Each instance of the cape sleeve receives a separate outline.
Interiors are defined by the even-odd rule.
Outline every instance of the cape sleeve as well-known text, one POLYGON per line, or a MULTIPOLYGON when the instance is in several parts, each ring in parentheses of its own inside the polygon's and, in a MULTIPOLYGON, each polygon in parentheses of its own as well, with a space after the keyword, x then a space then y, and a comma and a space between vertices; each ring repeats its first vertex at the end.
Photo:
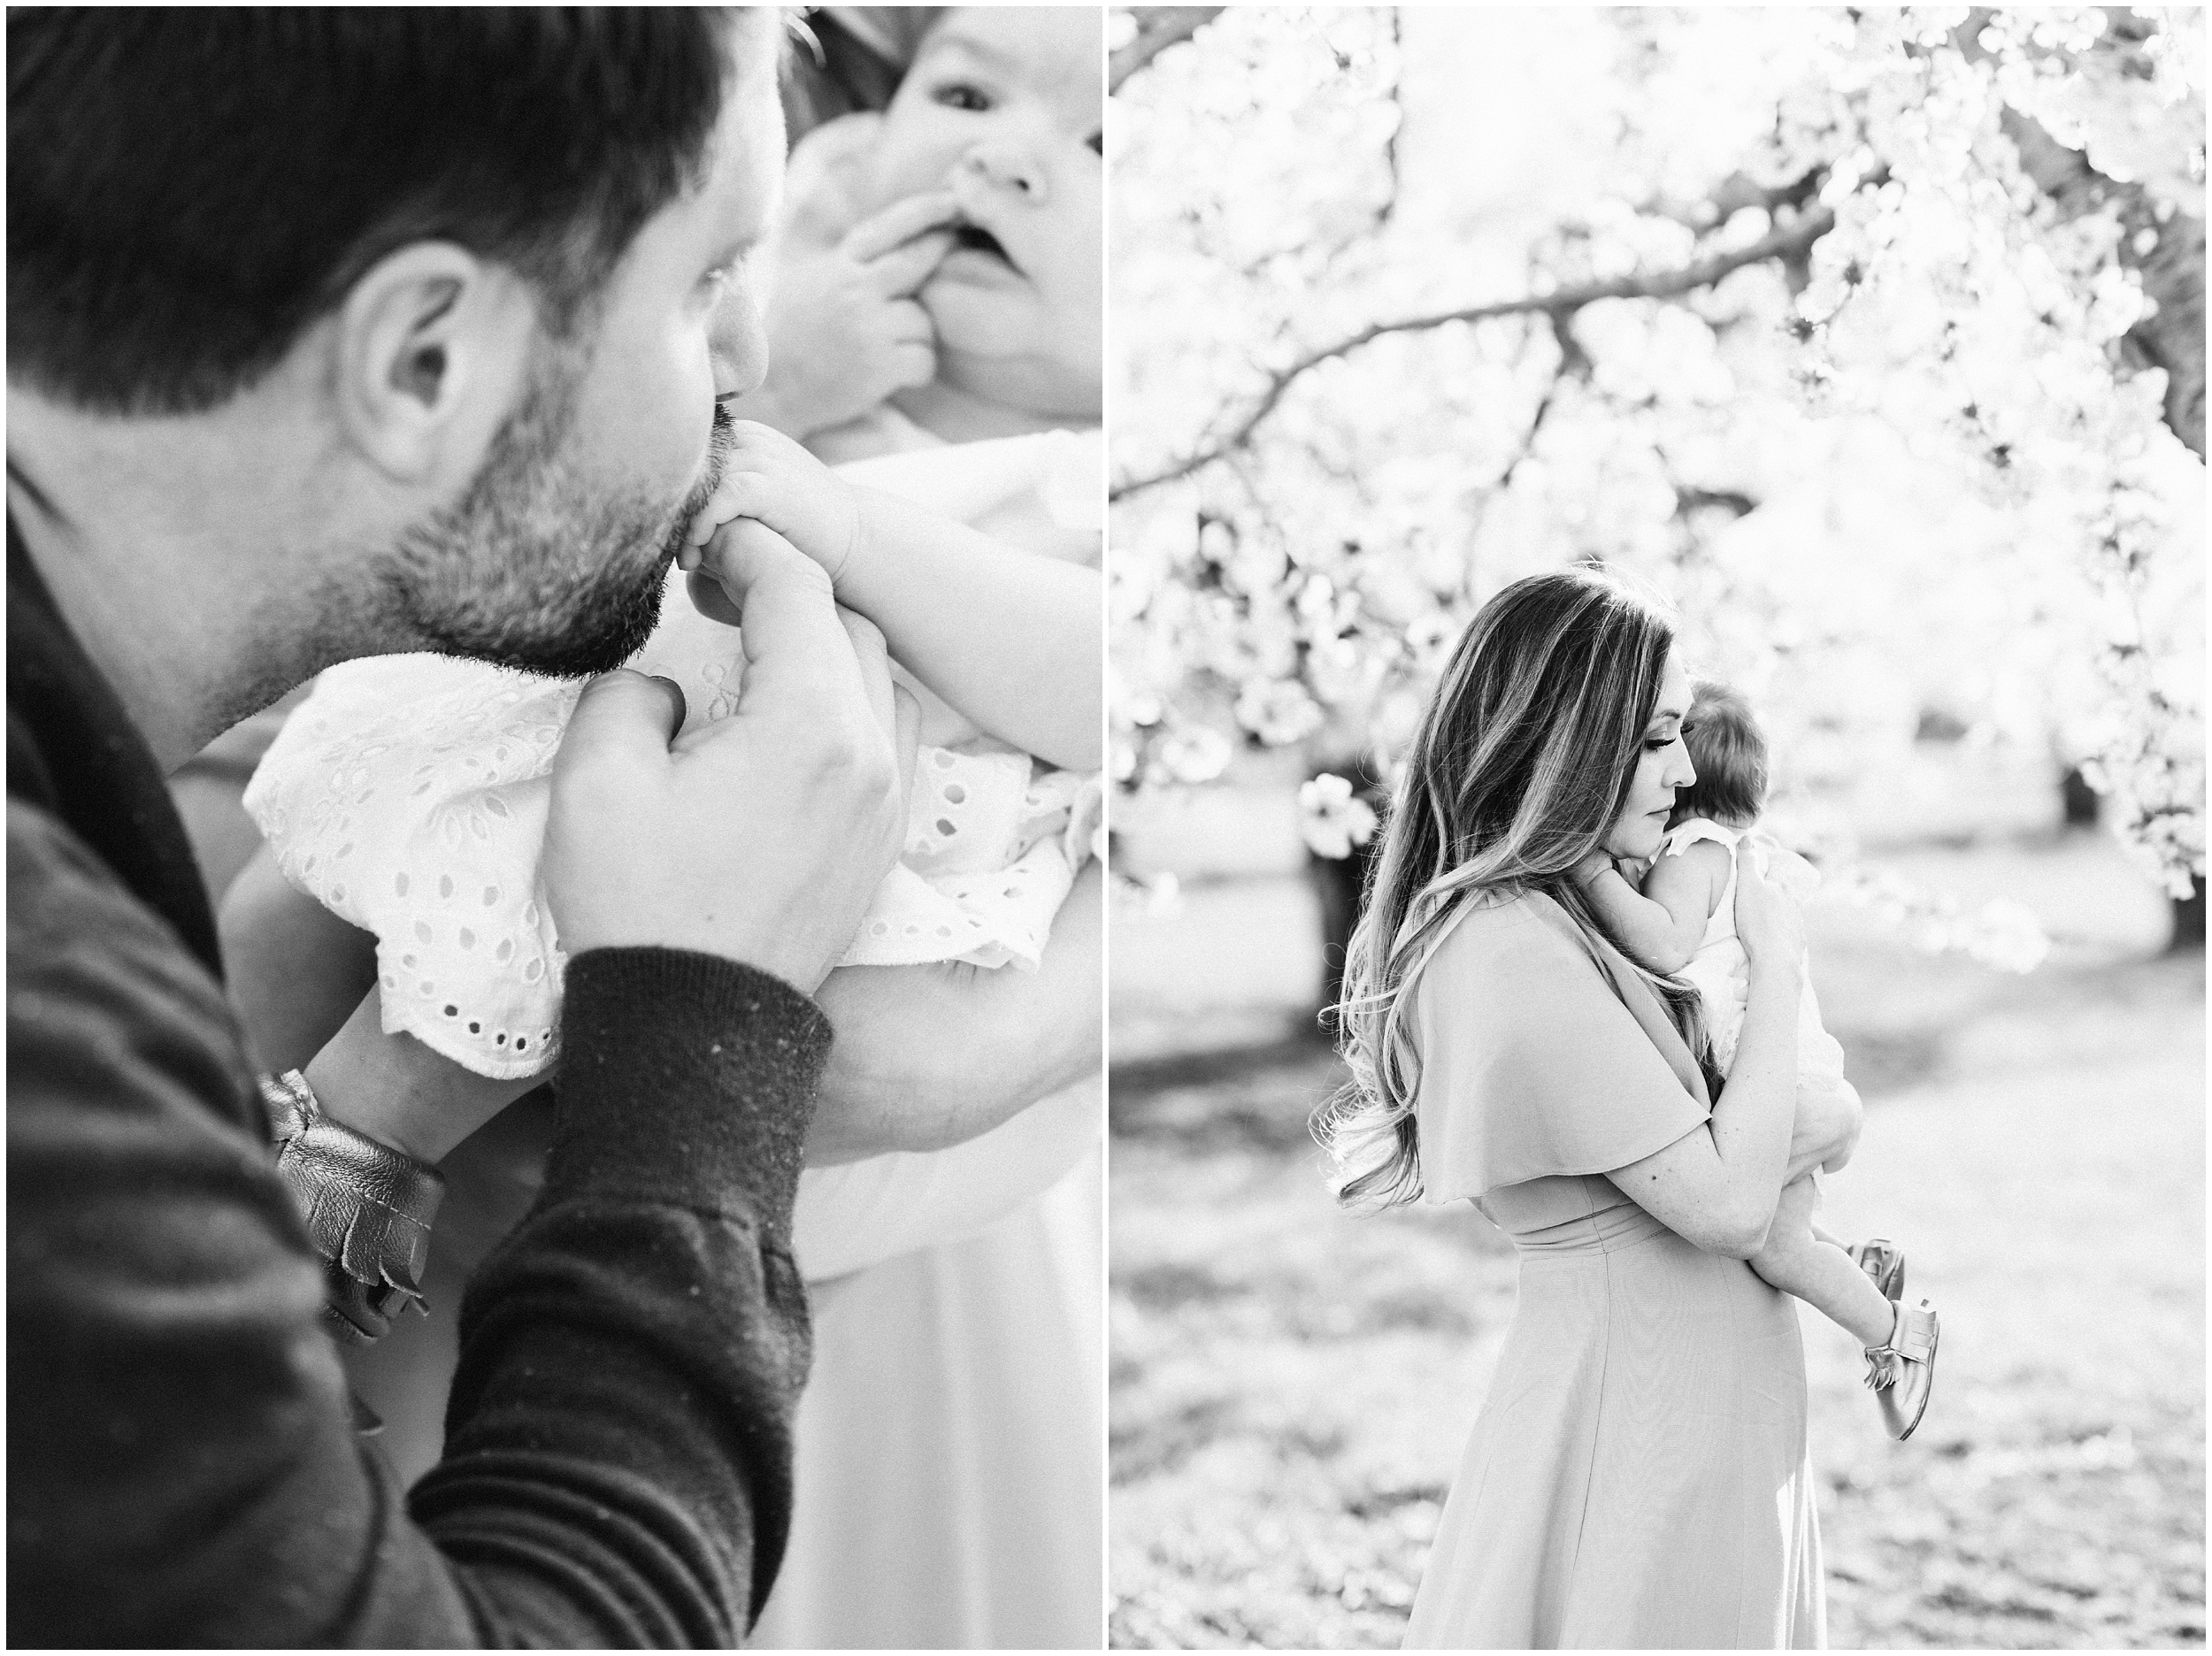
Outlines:
POLYGON ((1468 911, 1453 925, 1419 978, 1414 1015, 1422 1067, 1416 1106, 1425 1196, 1434 1203, 1483 1196, 1494 1190, 1540 1177, 1605 1173, 1657 1152, 1702 1123, 1711 1110, 1687 1054, 1662 1051, 1673 1032, 1653 1026, 1665 1013, 1641 985, 1619 993, 1575 939, 1570 921, 1554 925, 1532 897, 1468 911))

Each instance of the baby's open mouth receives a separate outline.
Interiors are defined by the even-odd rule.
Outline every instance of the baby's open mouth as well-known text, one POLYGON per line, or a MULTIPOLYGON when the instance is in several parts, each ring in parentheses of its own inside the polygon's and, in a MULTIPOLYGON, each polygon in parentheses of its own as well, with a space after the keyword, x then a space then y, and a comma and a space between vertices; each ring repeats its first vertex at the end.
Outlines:
POLYGON ((1018 272, 1019 267, 996 237, 986 228, 971 221, 954 226, 955 248, 979 252, 995 257, 1018 272))

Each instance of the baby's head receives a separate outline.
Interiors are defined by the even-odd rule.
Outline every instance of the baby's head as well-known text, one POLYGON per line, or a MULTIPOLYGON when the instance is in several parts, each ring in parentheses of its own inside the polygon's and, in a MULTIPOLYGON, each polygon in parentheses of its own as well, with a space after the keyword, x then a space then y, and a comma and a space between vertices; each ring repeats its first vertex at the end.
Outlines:
POLYGON ((1041 415, 1095 423, 1102 402, 1102 14, 1095 7, 947 7, 930 21, 886 114, 874 160, 875 205, 929 190, 950 188, 965 216, 957 244, 918 295, 938 331, 939 380, 972 394, 1041 415))
POLYGON ((1730 827, 1748 828, 1763 810, 1769 778, 1767 744, 1747 699, 1732 686, 1701 678, 1694 683, 1692 703, 1683 726, 1684 740, 1697 778, 1691 786, 1678 792, 1670 826, 1701 816, 1730 827))

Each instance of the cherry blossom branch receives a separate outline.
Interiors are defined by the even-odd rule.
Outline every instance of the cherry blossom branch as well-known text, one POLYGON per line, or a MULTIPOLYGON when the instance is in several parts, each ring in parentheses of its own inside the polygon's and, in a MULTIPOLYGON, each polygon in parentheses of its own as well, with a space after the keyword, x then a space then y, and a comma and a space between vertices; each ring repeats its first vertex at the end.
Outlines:
POLYGON ((1646 202, 1639 210, 1644 215, 1668 218, 1701 234, 1717 227, 1737 212, 1753 207, 1773 216, 1781 208, 1801 210, 1816 197, 1830 175, 1825 165, 1810 168, 1796 179, 1780 185, 1763 185, 1746 173, 1731 174, 1699 200, 1686 203, 1661 197, 1646 202))
POLYGON ((1219 6, 1139 6, 1128 8, 1138 27, 1134 38, 1110 52, 1109 68, 1109 90, 1115 93, 1133 75, 1150 63, 1163 50, 1187 39, 1225 8, 1219 6))
POLYGON ((1217 438, 1206 441, 1190 455, 1157 472, 1121 480, 1111 488, 1109 499, 1118 500, 1186 477, 1243 446, 1299 379, 1322 364, 1348 356, 1379 339, 1394 334, 1426 331, 1456 322, 1477 322, 1540 311, 1563 322, 1584 307, 1605 299, 1671 298, 1715 284, 1736 270, 1770 259, 1801 257, 1834 226, 1833 211, 1822 205, 1742 247, 1718 252, 1674 270, 1612 279, 1542 294, 1371 325, 1335 343, 1309 351, 1271 376, 1267 387, 1243 416, 1217 438))
MULTIPOLYGON (((2057 140, 2032 119, 2008 105, 2001 111, 2000 128, 2016 147, 2022 171, 2068 219, 2110 207, 2122 229, 2118 257, 2123 266, 2135 269, 2155 308, 2126 335, 2140 361, 2167 372, 2168 386, 2163 411, 2166 426, 2202 460, 2205 456, 2205 225, 2202 218, 2177 210, 2164 212, 2144 185, 2115 180, 2096 169, 2085 155, 2057 140)), ((1976 8, 1951 34, 1951 45, 1970 63, 1985 63, 1994 57, 1979 38, 1992 14, 1988 8, 1976 8)))
POLYGON ((1591 361, 1571 333, 1571 318, 1554 312, 1546 318, 1560 356, 1520 441, 1494 485, 1500 493, 1509 487, 1520 467, 1532 456, 1542 430, 1557 401, 1563 383, 1571 379, 1587 384, 1591 375, 1591 361))

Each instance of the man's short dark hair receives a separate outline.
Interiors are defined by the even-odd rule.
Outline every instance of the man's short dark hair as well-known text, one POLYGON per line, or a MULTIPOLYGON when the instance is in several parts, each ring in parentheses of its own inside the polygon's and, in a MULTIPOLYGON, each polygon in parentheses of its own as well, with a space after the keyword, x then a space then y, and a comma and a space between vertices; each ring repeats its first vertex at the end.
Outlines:
POLYGON ((1698 816, 1736 826, 1749 825, 1763 810, 1769 782, 1768 752, 1765 740, 1748 699, 1730 686, 1701 679, 1694 685, 1692 705, 1684 724, 1684 740, 1697 777, 1692 787, 1679 792, 1671 820, 1677 823, 1698 816))
POLYGON ((726 30, 757 32, 759 50, 777 50, 774 22, 732 24, 723 13, 689 9, 11 9, 8 19, 8 349, 11 376, 56 399, 104 414, 183 413, 215 407, 270 370, 377 259, 411 242, 445 238, 515 269, 533 283, 549 330, 569 331, 646 221, 702 178, 725 88, 726 30))

